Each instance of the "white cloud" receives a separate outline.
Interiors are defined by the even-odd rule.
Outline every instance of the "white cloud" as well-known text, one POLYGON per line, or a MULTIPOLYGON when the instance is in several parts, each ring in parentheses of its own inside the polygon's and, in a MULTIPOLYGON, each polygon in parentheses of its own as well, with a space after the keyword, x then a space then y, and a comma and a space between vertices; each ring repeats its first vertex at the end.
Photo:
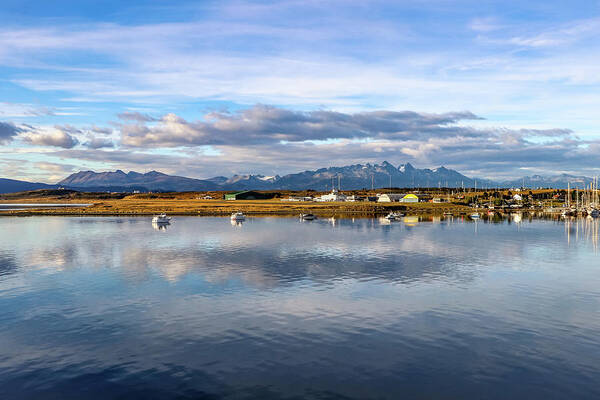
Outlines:
POLYGON ((52 129, 41 129, 28 132, 20 137, 26 142, 33 145, 58 147, 67 148, 71 148, 77 145, 79 142, 73 135, 74 131, 80 132, 77 129, 69 126, 65 127, 60 127, 58 126, 52 129))

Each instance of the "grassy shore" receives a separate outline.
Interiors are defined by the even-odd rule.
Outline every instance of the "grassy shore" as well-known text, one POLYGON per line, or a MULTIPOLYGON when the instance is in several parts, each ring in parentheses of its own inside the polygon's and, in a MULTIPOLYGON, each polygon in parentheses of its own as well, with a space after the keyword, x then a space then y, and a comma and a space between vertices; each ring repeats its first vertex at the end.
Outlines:
POLYGON ((0 211, 0 215, 151 215, 164 212, 173 215, 227 215, 238 210, 250 215, 296 215, 302 212, 308 212, 319 215, 374 215, 383 214, 393 210, 397 210, 414 214, 439 214, 449 211, 454 213, 469 212, 468 207, 453 204, 411 203, 335 202, 285 202, 278 199, 268 200, 239 200, 235 201, 215 200, 202 200, 177 196, 173 198, 148 198, 132 195, 121 199, 67 198, 59 196, 50 196, 0 200, 0 203, 87 203, 93 205, 86 207, 60 208, 35 208, 11 211, 6 210, 0 211))
MULTIPOLYGON (((288 191, 266 192, 278 197, 271 200, 242 200, 230 201, 222 200, 223 192, 144 193, 140 194, 122 193, 106 193, 102 192, 90 193, 61 189, 50 189, 0 195, 0 203, 23 204, 27 203, 92 204, 87 207, 51 208, 30 208, 23 210, 0 210, 1 215, 152 215, 164 212, 173 215, 227 215, 239 210, 251 215, 295 215, 308 212, 322 216, 346 215, 351 216, 368 216, 381 215, 394 210, 416 215, 427 214, 433 215, 451 211, 455 215, 472 212, 472 208, 465 205, 477 197, 482 204, 494 201, 490 194, 483 191, 464 193, 465 199, 453 198, 454 202, 436 203, 429 202, 411 203, 341 202, 297 202, 281 201, 281 198, 292 196, 314 196, 322 193, 309 191, 297 192, 288 191), (218 200, 201 200, 207 194, 218 200)), ((522 194, 534 195, 533 202, 544 201, 544 207, 560 206, 562 204, 550 198, 557 191, 547 189, 530 191, 522 194)), ((345 193, 365 196, 374 196, 374 192, 364 190, 345 193)), ((429 198, 438 197, 443 199, 448 196, 442 192, 428 191, 429 198)), ((505 190, 500 193, 505 198, 511 198, 511 192, 505 190)), ((392 189, 377 189, 381 192, 387 192, 392 189)), ((407 190, 393 189, 397 191, 409 192, 407 190)))

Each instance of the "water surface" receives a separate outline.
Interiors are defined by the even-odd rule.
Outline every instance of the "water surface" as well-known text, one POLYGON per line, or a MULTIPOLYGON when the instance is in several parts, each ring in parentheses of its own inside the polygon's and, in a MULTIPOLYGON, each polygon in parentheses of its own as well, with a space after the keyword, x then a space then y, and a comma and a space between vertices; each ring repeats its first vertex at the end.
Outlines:
POLYGON ((511 220, 495 223, 437 219, 427 223, 412 217, 392 224, 373 219, 300 221, 292 218, 254 218, 237 227, 226 218, 176 217, 168 227, 153 226, 147 218, 88 217, 2 217, 0 221, 0 398, 169 399, 173 398, 242 399, 465 399, 600 399, 600 266, 597 246, 598 221, 511 220))
POLYGON ((93 205, 87 203, 83 204, 69 203, 0 203, 0 210, 18 211, 22 210, 31 209, 56 208, 87 207, 93 205))

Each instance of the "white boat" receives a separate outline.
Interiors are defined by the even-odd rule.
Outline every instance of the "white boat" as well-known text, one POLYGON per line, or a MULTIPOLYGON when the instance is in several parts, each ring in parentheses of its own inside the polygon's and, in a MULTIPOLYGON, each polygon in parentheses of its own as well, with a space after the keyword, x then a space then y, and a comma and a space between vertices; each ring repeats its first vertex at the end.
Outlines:
POLYGON ((473 213, 468 216, 472 219, 478 219, 480 218, 480 214, 478 213, 473 213))
POLYGON ((312 220, 316 219, 316 216, 310 213, 301 213, 299 217, 300 217, 301 220, 312 220))
POLYGON ((153 217, 152 222, 152 223, 161 224, 166 224, 170 223, 171 217, 168 217, 166 214, 162 213, 164 214, 157 215, 153 217))
POLYGON ((231 214, 231 220, 234 221, 244 221, 245 219, 245 215, 240 211, 236 212, 231 214))
POLYGON ((385 220, 389 220, 391 221, 396 219, 397 217, 395 213, 393 212, 391 212, 383 218, 387 219, 385 220))

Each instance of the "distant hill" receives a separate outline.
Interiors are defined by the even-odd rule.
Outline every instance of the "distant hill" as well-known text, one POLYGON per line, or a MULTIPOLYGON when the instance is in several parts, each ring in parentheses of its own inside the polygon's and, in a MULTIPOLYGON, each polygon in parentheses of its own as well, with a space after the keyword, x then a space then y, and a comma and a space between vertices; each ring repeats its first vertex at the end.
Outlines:
POLYGON ((130 190, 153 191, 193 191, 218 190, 219 186, 215 183, 205 180, 196 179, 169 175, 155 171, 152 171, 144 174, 132 171, 125 173, 120 170, 112 172, 107 172, 81 171, 73 174, 59 182, 58 185, 71 188, 75 188, 89 190, 130 190))
POLYGON ((533 188, 544 187, 550 187, 560 189, 566 189, 569 184, 571 188, 578 188, 582 189, 590 185, 593 180, 592 178, 583 176, 578 176, 566 174, 558 174, 560 175, 546 176, 536 175, 523 177, 523 178, 501 182, 502 187, 521 187, 521 186, 533 188))
POLYGON ((34 190, 43 189, 49 189, 56 188, 56 185, 50 185, 42 183, 35 183, 24 181, 0 178, 0 194, 34 190))

